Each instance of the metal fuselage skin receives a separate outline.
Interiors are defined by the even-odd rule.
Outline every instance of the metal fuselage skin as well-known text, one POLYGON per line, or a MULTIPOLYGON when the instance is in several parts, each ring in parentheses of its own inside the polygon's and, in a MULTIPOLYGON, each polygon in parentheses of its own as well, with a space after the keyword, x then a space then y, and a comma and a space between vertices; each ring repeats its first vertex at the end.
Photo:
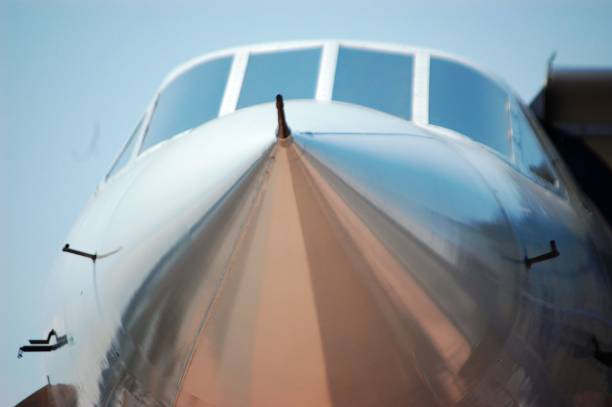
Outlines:
POLYGON ((231 405, 360 404, 515 405, 570 405, 584 400, 605 403, 609 377, 608 368, 599 356, 612 349, 610 268, 612 256, 609 230, 597 214, 590 211, 558 162, 559 186, 550 189, 519 172, 506 159, 479 143, 426 129, 385 113, 348 103, 291 100, 284 102, 292 136, 281 143, 275 138, 276 112, 273 103, 250 107, 211 121, 149 149, 96 191, 67 238, 72 248, 108 256, 95 261, 62 252, 53 274, 50 301, 52 328, 69 336, 69 345, 47 355, 50 383, 72 385, 79 405, 189 405, 188 400, 231 405), (302 299, 300 288, 284 304, 278 320, 264 306, 273 293, 272 271, 290 276, 304 265, 309 288, 308 299, 302 299), (292 340, 290 329, 311 329, 314 339, 282 354, 287 365, 273 365, 274 351, 292 340), (291 256, 258 246, 264 240, 274 241, 274 220, 285 222, 285 236, 291 256), (527 267, 524 260, 550 251, 550 241, 555 239, 560 256, 527 267), (288 381, 278 389, 289 389, 296 381, 304 385, 298 392, 274 390, 274 383, 288 381), (266 198, 289 201, 266 213, 266 198), (294 205, 298 214, 293 228, 291 214, 277 212, 294 205), (312 314, 306 304, 294 315, 292 309, 300 302, 314 302, 312 314), (250 305, 239 305, 253 293, 260 294, 250 305), (189 390, 190 383, 200 380, 203 390, 189 390), (209 375, 194 372, 201 362, 209 375), (395 368, 399 373, 387 379, 384 375, 395 368), (300 353, 316 355, 302 362, 300 353), (277 334, 264 336, 267 325, 277 334), (252 373, 246 378, 237 373, 247 370, 252 373), (205 363, 197 354, 207 351, 205 363))

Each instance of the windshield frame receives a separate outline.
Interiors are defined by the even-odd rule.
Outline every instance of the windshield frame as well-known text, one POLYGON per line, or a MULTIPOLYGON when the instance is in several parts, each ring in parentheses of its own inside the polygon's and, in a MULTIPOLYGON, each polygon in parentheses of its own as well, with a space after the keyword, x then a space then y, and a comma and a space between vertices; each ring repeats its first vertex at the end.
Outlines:
MULTIPOLYGON (((411 122, 419 127, 433 131, 451 139, 473 142, 496 154, 519 172, 531 178, 531 174, 525 172, 520 158, 513 152, 509 155, 502 154, 473 139, 470 135, 463 134, 453 130, 431 124, 429 120, 429 64, 431 58, 444 59, 470 68, 496 84, 508 94, 509 98, 524 106, 524 104, 513 89, 502 79, 469 60, 441 51, 398 44, 348 40, 307 40, 260 44, 231 48, 206 54, 192 59, 178 66, 166 76, 146 109, 143 119, 144 123, 134 147, 134 152, 130 160, 149 154, 168 141, 180 135, 175 135, 143 150, 143 141, 146 136, 160 96, 168 86, 181 75, 199 65, 218 58, 233 57, 219 112, 215 119, 232 113, 236 111, 250 55, 305 49, 321 48, 320 63, 314 100, 318 102, 332 102, 338 55, 340 47, 368 51, 407 55, 411 55, 413 59, 412 109, 411 122)), ((562 187, 558 184, 544 186, 556 192, 562 187)), ((515 149, 515 141, 510 134, 510 148, 515 149)), ((531 122, 534 131, 539 132, 538 128, 531 122)), ((552 162, 550 151, 546 152, 552 162)))

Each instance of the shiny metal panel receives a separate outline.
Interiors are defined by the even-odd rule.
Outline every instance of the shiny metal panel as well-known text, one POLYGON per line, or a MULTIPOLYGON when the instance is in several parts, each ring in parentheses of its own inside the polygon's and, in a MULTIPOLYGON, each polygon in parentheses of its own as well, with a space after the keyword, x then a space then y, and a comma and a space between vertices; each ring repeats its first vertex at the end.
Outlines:
POLYGON ((62 254, 57 265, 49 308, 58 308, 52 321, 55 330, 68 335, 69 345, 49 355, 48 368, 51 382, 73 386, 80 405, 138 404, 159 405, 205 400, 193 390, 201 383, 221 405, 228 400, 274 400, 295 405, 298 394, 310 394, 322 404, 353 405, 353 394, 363 395, 364 404, 418 403, 430 405, 558 405, 605 400, 610 375, 604 356, 612 350, 609 232, 581 207, 578 193, 559 175, 563 193, 525 176, 519 168, 480 144, 421 129, 393 115, 351 104, 286 101, 286 115, 294 137, 274 146, 275 112, 272 103, 249 107, 204 125, 149 149, 97 191, 67 239, 72 247, 97 254, 115 253, 94 263, 85 258, 62 254), (313 391, 278 389, 277 383, 300 374, 313 378, 313 391), (554 238, 561 256, 526 268, 525 258, 544 253, 554 238), (288 325, 314 339, 295 347, 288 325), (283 364, 282 351, 299 360, 300 354, 317 356, 300 364, 283 364), (215 373, 212 379, 189 373, 201 366, 215 373), (254 365, 267 375, 246 375, 254 365), (252 347, 241 346, 250 338, 259 338, 252 347), (242 334, 228 337, 228 327, 242 334))
MULTIPOLYGON (((494 196, 473 170, 440 140, 410 135, 390 136, 374 135, 321 135, 317 137, 297 136, 296 140, 344 199, 402 265, 403 272, 414 278, 464 340, 462 356, 448 372, 448 354, 438 347, 440 333, 414 328, 404 328, 402 335, 406 341, 420 343, 419 347, 411 350, 415 356, 414 362, 444 404, 457 402, 470 394, 490 390, 491 380, 482 373, 491 367, 490 360, 503 351, 503 342, 511 328, 517 308, 516 291, 521 282, 519 250, 506 218, 494 196)), ((419 310, 404 310, 403 320, 418 319, 419 310)))
MULTIPOLYGON (((598 401, 609 389, 609 369, 596 357, 595 346, 611 349, 612 311, 610 297, 610 262, 594 246, 592 237, 600 233, 589 224, 584 211, 573 193, 568 196, 556 193, 520 173, 491 154, 485 154, 475 146, 456 145, 457 152, 467 159, 492 188, 501 203, 523 250, 523 256, 528 257, 547 252, 549 240, 555 240, 561 254, 557 258, 535 265, 530 269, 523 268, 524 282, 519 293, 522 306, 510 337, 525 344, 524 352, 531 354, 532 361, 541 367, 530 374, 528 369, 522 373, 523 378, 536 381, 546 378, 559 399, 569 402, 591 397, 598 401)), ((534 393, 533 398, 539 401, 534 393)))
POLYGON ((254 185, 261 172, 262 159, 274 139, 272 126, 261 126, 262 132, 244 132, 249 123, 230 121, 223 124, 223 130, 232 130, 238 134, 233 140, 241 142, 241 150, 228 146, 223 133, 215 130, 218 123, 212 122, 203 130, 207 137, 197 133, 165 143, 164 148, 156 148, 141 157, 126 171, 114 177, 98 191, 68 237, 71 246, 100 254, 117 252, 96 262, 64 253, 58 263, 54 278, 59 286, 49 305, 55 309, 60 306, 52 324, 68 334, 70 343, 62 352, 48 355, 48 370, 52 382, 73 385, 77 391, 80 405, 102 405, 109 401, 168 405, 172 402, 200 325, 231 251, 252 200, 254 185), (177 266, 187 251, 198 257, 197 261, 189 261, 190 267, 177 266), (224 173, 213 173, 220 163, 226 163, 224 173), (199 238, 206 241, 195 248, 191 243, 199 238))

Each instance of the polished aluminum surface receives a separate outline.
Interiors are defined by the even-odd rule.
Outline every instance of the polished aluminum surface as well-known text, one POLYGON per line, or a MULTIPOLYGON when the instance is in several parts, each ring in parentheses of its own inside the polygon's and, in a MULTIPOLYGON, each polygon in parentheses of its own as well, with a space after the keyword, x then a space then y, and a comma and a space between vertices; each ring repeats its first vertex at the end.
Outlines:
POLYGON ((276 112, 273 103, 251 106, 213 120, 149 148, 102 184, 83 212, 67 239, 70 247, 90 253, 114 253, 95 262, 65 253, 58 260, 50 293, 50 327, 69 337, 69 344, 47 358, 51 383, 72 386, 74 391, 55 394, 59 402, 68 393, 81 405, 203 405, 207 403, 273 405, 302 404, 561 405, 610 401, 610 371, 603 356, 612 350, 611 288, 612 248, 610 231, 576 189, 562 166, 549 151, 557 182, 548 182, 531 173, 519 154, 506 156, 470 139, 432 126, 419 126, 395 116, 351 103, 288 99, 284 105, 293 136, 282 142, 275 141, 276 112), (525 259, 547 252, 550 240, 556 240, 561 256, 526 268, 525 259))

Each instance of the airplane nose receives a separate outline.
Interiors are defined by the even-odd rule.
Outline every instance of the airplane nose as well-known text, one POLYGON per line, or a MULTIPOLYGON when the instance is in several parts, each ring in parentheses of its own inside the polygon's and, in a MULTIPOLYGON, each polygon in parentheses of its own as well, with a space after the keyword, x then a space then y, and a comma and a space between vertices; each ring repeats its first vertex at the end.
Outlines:
POLYGON ((510 290, 517 266, 518 250, 497 201, 475 172, 439 139, 407 134, 370 134, 296 133, 279 141, 271 153, 266 186, 246 232, 235 251, 231 274, 214 304, 184 380, 177 405, 187 404, 192 396, 220 404, 249 402, 266 405, 272 400, 301 400, 310 405, 349 404, 357 399, 374 404, 405 404, 432 405, 439 401, 456 402, 465 396, 471 379, 465 367, 496 351, 494 344, 512 325, 515 305, 510 290))
MULTIPOLYGON (((443 137, 429 134, 408 122, 350 105, 289 101, 285 104, 292 131, 284 138, 277 137, 273 105, 254 106, 208 124, 140 156, 127 176, 108 184, 109 191, 129 181, 114 208, 107 229, 97 246, 100 254, 122 246, 121 252, 96 263, 95 280, 106 330, 95 328, 102 355, 81 351, 81 363, 93 363, 100 358, 109 367, 87 382, 89 391, 109 403, 133 380, 162 404, 193 405, 195 400, 218 405, 295 405, 298 399, 305 405, 351 405, 358 399, 369 405, 448 405, 464 399, 475 382, 480 382, 496 362, 518 312, 516 289, 523 260, 498 200, 476 171, 443 137)), ((83 344, 91 324, 80 322, 75 335, 83 344)))

